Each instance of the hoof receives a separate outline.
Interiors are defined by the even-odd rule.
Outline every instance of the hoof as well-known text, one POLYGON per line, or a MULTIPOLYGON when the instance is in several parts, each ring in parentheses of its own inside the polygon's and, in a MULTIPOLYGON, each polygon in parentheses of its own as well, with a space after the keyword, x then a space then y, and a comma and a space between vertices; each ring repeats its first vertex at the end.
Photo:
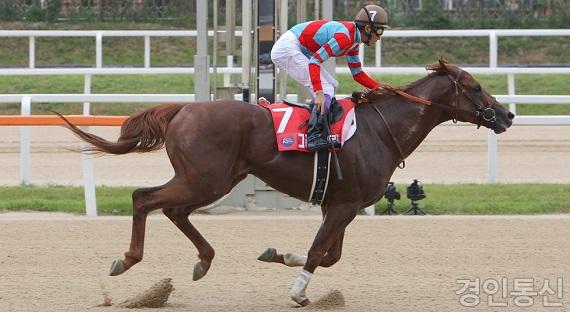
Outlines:
POLYGON ((308 299, 304 299, 304 300, 300 302, 296 302, 302 307, 305 307, 309 305, 310 303, 311 305, 311 301, 308 299))
POLYGON ((275 248, 269 248, 261 254, 257 259, 258 260, 266 262, 272 262, 273 258, 276 254, 277 252, 275 248))
POLYGON ((109 275, 112 276, 116 276, 121 274, 125 271, 123 261, 120 259, 118 259, 114 261, 112 263, 109 275))
POLYGON ((193 272, 193 281, 196 281, 200 279, 206 275, 207 271, 203 269, 203 268, 200 262, 195 264, 193 272))

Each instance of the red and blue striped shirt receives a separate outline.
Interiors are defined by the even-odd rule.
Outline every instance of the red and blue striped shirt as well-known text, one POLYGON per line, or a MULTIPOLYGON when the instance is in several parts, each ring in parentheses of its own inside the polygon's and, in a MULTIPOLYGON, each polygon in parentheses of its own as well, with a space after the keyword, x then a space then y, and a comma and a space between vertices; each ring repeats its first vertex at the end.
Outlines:
POLYGON ((309 71, 314 92, 322 90, 322 86, 320 76, 320 65, 330 57, 346 56, 346 60, 354 80, 367 88, 372 89, 378 86, 378 82, 364 72, 359 57, 359 46, 361 42, 361 36, 354 22, 341 22, 321 20, 300 23, 290 29, 297 37, 301 45, 302 52, 309 58, 309 71))

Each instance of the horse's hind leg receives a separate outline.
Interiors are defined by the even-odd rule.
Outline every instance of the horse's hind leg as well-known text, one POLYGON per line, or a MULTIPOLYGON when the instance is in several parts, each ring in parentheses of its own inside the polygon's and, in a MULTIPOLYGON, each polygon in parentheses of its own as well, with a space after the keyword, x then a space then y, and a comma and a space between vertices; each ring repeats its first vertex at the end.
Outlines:
MULTIPOLYGON (((279 254, 275 248, 269 248, 263 252, 257 259, 261 261, 267 262, 280 263, 290 267, 295 267, 304 266, 307 260, 307 256, 298 255, 293 253, 279 254)), ((320 266, 325 267, 329 267, 335 264, 340 259, 342 251, 342 247, 344 235, 344 231, 342 231, 338 238, 327 252, 321 261, 320 266)))
POLYGON ((159 208, 166 208, 187 207, 189 203, 196 203, 198 208, 206 199, 190 191, 188 184, 181 180, 175 178, 162 186, 150 188, 143 188, 135 190, 132 195, 133 201, 133 211, 132 234, 130 246, 129 250, 125 254, 124 259, 115 260, 111 266, 110 275, 113 276, 121 274, 142 260, 144 248, 145 230, 148 213, 159 208))
POLYGON ((168 209, 163 209, 163 213, 190 239, 197 249, 199 253, 198 257, 201 260, 194 266, 193 277, 194 282, 205 276, 209 269, 215 254, 214 250, 211 246, 191 223, 188 218, 189 214, 197 207, 188 207, 184 208, 168 209))

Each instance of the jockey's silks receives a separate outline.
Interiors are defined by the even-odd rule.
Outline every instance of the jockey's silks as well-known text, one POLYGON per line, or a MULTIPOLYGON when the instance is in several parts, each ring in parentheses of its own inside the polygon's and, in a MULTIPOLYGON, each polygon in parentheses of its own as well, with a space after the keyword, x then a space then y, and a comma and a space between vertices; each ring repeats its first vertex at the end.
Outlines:
POLYGON ((380 84, 364 72, 359 57, 359 46, 361 42, 361 35, 354 22, 341 22, 321 20, 302 23, 294 26, 290 29, 297 37, 301 46, 301 50, 309 59, 309 70, 314 92, 323 90, 320 79, 320 64, 331 57, 346 56, 346 61, 355 80, 366 88, 372 89, 380 84))

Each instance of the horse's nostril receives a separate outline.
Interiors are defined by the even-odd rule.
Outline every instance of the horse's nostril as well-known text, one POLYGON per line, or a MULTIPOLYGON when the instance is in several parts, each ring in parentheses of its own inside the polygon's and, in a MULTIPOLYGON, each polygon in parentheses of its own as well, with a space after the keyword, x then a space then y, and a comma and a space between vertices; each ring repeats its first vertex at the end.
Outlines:
POLYGON ((516 115, 511 112, 509 112, 507 116, 509 120, 513 120, 515 116, 516 115))

